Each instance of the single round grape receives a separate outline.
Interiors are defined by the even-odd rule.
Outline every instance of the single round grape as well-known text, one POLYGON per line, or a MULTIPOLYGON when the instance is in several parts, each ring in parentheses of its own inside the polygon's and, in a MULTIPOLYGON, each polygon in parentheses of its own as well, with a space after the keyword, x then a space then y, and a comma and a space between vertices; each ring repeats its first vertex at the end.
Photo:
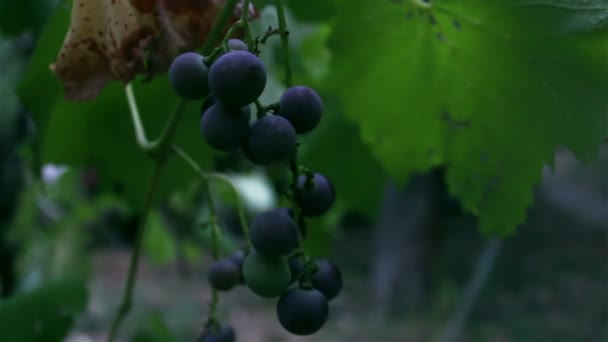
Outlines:
POLYGON ((321 292, 315 289, 308 290, 296 287, 290 289, 281 296, 277 304, 277 314, 280 324, 289 332, 296 335, 310 335, 320 330, 327 320, 329 313, 328 302, 321 292))
POLYGON ((296 200, 301 209, 302 214, 306 216, 320 216, 327 212, 333 205, 335 201, 335 192, 332 184, 326 177, 318 173, 313 173, 312 182, 308 182, 307 175, 300 175, 298 179, 296 193, 296 200))
POLYGON ((294 86, 286 90, 282 95, 279 102, 279 110, 278 115, 285 117, 293 126, 298 134, 308 133, 318 125, 321 119, 323 109, 323 105, 320 96, 311 88, 304 86, 294 86))
POLYGON ((269 298, 276 297, 282 294, 291 283, 291 277, 288 263, 286 257, 272 257, 264 256, 253 249, 246 258, 243 267, 243 275, 245 279, 245 283, 250 290, 259 296, 269 298))
POLYGON ((231 254, 227 259, 233 262, 238 266, 239 270, 239 275, 240 275, 239 279, 239 283, 244 283, 244 278, 242 274, 243 265, 245 258, 246 257, 244 252, 242 251, 238 251, 231 254))
POLYGON ((203 60, 203 56, 194 52, 186 52, 176 57, 171 64, 169 70, 169 81, 174 91, 180 96, 184 98, 194 100, 203 98, 209 94, 209 74, 210 70, 205 64, 203 60))
POLYGON ((240 39, 232 38, 233 39, 229 39, 227 43, 229 50, 239 50, 248 51, 249 49, 246 43, 240 39))
POLYGON ((297 141, 296 133, 293 127, 285 118, 275 115, 268 115, 256 121, 252 126, 248 138, 249 152, 255 162, 263 165, 267 165, 287 159, 291 153, 295 152, 297 141))
POLYGON ((224 324, 223 326, 216 331, 207 331, 204 335, 199 338, 198 342, 235 342, 236 340, 235 332, 232 326, 228 324, 224 324))
POLYGON ((275 209, 260 213, 254 219, 251 225, 250 232, 250 236, 253 247, 260 253, 269 256, 286 256, 298 247, 298 237, 297 226, 292 218, 280 209, 275 209))
POLYGON ((222 291, 226 291, 231 289, 239 283, 241 273, 237 265, 233 261, 226 259, 222 259, 213 262, 209 268, 208 275, 208 280, 211 285, 216 289, 222 291))
POLYGON ((338 267, 331 261, 327 259, 318 259, 313 262, 317 265, 317 270, 312 279, 312 286, 323 294, 328 301, 329 301, 336 297, 340 292, 342 288, 342 275, 338 267))
POLYGON ((246 51, 237 50, 228 52, 217 59, 212 65, 209 71, 209 83, 210 91, 217 100, 228 107, 237 108, 254 102, 262 93, 266 85, 267 78, 265 65, 256 55, 246 51))
POLYGON ((203 115, 201 119, 201 132, 207 144, 216 149, 222 151, 231 151, 239 148, 243 143, 247 137, 250 129, 249 122, 249 110, 247 106, 245 111, 241 109, 231 109, 224 106, 219 102, 209 108, 203 115))

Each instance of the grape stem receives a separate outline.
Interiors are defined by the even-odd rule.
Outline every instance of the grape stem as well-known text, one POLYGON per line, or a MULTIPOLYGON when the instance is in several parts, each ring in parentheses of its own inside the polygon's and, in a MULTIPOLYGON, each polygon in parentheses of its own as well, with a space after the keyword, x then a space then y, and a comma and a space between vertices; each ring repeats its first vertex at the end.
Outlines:
MULTIPOLYGON (((214 260, 218 260, 220 257, 220 250, 221 232, 218 225, 213 196, 209 183, 205 177, 201 177, 202 179, 203 190, 205 197, 209 215, 209 220, 211 229, 212 241, 212 256, 214 260)), ((216 289, 211 285, 211 290, 212 296, 208 318, 208 322, 217 323, 217 309, 219 301, 219 297, 216 289)), ((187 155, 182 150, 178 149, 180 155, 187 155)), ((175 145, 172 151, 176 151, 175 145)))
MULTIPOLYGON (((289 53, 289 42, 285 11, 283 0, 275 0, 276 9, 277 13, 281 43, 283 53, 284 75, 284 81, 286 88, 290 88, 293 84, 291 67, 289 53)), ((294 215, 298 224, 304 224, 304 217, 296 200, 297 184, 299 176, 299 170, 297 158, 297 147, 289 159, 289 165, 292 176, 292 181, 290 185, 291 194, 290 199, 294 211, 294 215)), ((306 273, 302 280, 299 284, 303 287, 309 287, 309 279, 311 274, 309 266, 311 263, 310 259, 304 249, 302 232, 298 228, 298 238, 299 244, 298 251, 302 256, 306 269, 306 273)), ((272 106, 276 111, 278 104, 272 106)))
POLYGON ((262 119, 266 114, 267 111, 265 107, 263 106, 259 100, 260 99, 256 99, 254 102, 256 109, 256 116, 258 120, 262 119))
MULTIPOLYGON (((147 139, 131 84, 128 84, 125 90, 128 104, 135 131, 135 138, 140 149, 154 158, 154 166, 153 173, 147 188, 143 206, 141 212, 137 232, 137 238, 131 256, 125 288, 123 292, 121 303, 113 319, 109 334, 108 342, 115 341, 121 325, 131 308, 134 287, 138 268, 138 264, 142 241, 145 233, 145 223, 153 202, 164 165, 174 136, 180 119, 185 107, 186 101, 182 99, 178 100, 177 105, 168 120, 162 133, 156 141, 150 143, 147 139)), ((222 31, 233 12, 238 0, 228 0, 215 23, 203 47, 203 54, 208 54, 212 51, 216 41, 220 38, 222 31)))
POLYGON ((113 319, 109 335, 108 341, 114 341, 118 333, 121 323, 128 314, 132 305, 132 298, 138 266, 138 262, 143 238, 146 219, 151 208, 153 199, 160 180, 160 175, 163 168, 164 164, 162 159, 156 159, 152 176, 149 182, 144 204, 140 214, 140 220, 137 229, 137 236, 130 260, 129 269, 121 303, 113 319))
MULTIPOLYGON (((219 259, 220 255, 219 245, 220 245, 221 232, 217 223, 217 216, 215 212, 215 207, 213 203, 213 199, 209 184, 209 180, 218 180, 228 184, 235 194, 237 202, 237 209, 240 222, 246 242, 245 253, 248 254, 251 247, 248 227, 244 213, 244 208, 237 189, 229 178, 222 174, 216 173, 205 173, 199 165, 195 162, 193 158, 180 148, 173 144, 172 151, 184 161, 202 180, 204 193, 206 198, 209 211, 209 219, 212 232, 212 252, 214 260, 219 259)), ((212 298, 210 304, 210 311, 207 323, 213 326, 218 323, 217 316, 217 309, 219 302, 219 296, 216 289, 212 287, 212 298)))
POLYGON ((244 33, 245 41, 251 51, 255 52, 254 42, 249 25, 249 12, 250 0, 244 0, 243 7, 241 15, 240 22, 242 22, 244 33))
POLYGON ((291 87, 293 82, 292 79, 292 74, 290 62, 289 51, 289 43, 288 34, 289 34, 286 21, 285 8, 282 0, 275 0, 276 10, 278 18, 279 27, 282 49, 283 53, 284 75, 284 83, 287 88, 291 87))
POLYGON ((228 41, 233 35, 236 30, 240 28, 243 28, 243 24, 242 20, 238 20, 238 21, 231 25, 224 36, 222 43, 224 51, 230 51, 229 47, 228 46, 228 41))
POLYGON ((278 35, 280 34, 280 31, 278 29, 274 29, 271 27, 268 28, 268 29, 259 40, 259 41, 261 44, 265 44, 266 42, 271 36, 278 35))
POLYGON ((222 174, 213 172, 209 173, 205 173, 199 165, 195 162, 193 158, 180 148, 173 144, 172 151, 178 156, 198 175, 206 182, 213 180, 219 181, 229 186, 234 193, 236 200, 237 211, 245 242, 245 248, 244 252, 248 254, 251 248, 251 244, 249 232, 249 228, 245 214, 244 204, 236 187, 228 177, 222 174))
POLYGON ((202 52, 203 55, 208 55, 212 51, 214 46, 216 42, 220 37, 223 30, 230 17, 234 12, 234 10, 237 4, 238 0, 227 0, 222 11, 219 16, 214 25, 203 47, 202 52))
POLYGON ((141 119, 131 83, 128 83, 125 88, 125 92, 129 108, 131 114, 131 118, 134 126, 136 140, 138 145, 140 149, 147 152, 152 149, 153 145, 147 138, 141 119))

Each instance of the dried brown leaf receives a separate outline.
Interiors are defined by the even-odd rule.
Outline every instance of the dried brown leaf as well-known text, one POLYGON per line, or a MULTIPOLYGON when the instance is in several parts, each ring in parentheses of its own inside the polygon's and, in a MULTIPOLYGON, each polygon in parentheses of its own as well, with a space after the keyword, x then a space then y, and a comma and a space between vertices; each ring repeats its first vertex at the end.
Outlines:
MULTIPOLYGON (((71 23, 56 61, 50 68, 64 84, 66 100, 77 101, 93 100, 111 80, 117 80, 127 83, 137 75, 143 75, 148 78, 165 71, 173 58, 182 51, 195 49, 203 44, 223 6, 225 0, 74 0, 72 7, 71 23)), ((240 6, 234 15, 232 23, 238 19, 241 10, 240 6)), ((250 14, 257 15, 254 9, 249 8, 250 14)))

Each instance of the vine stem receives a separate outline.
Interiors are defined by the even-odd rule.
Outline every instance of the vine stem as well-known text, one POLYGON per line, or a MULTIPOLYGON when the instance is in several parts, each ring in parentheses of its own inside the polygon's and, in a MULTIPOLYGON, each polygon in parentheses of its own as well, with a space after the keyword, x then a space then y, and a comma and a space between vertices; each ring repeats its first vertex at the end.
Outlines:
MULTIPOLYGON (((170 147, 178 125, 181 115, 185 108, 186 101, 182 99, 178 100, 177 105, 168 120, 162 133, 156 141, 150 143, 147 139, 131 84, 128 84, 125 91, 128 104, 134 126, 135 138, 142 151, 149 153, 155 163, 152 177, 147 189, 138 227, 137 238, 131 256, 127 278, 125 287, 120 305, 113 319, 108 340, 110 342, 115 340, 121 325, 131 308, 134 287, 138 268, 138 264, 142 241, 145 233, 145 223, 152 205, 166 158, 171 151, 170 147)), ((203 47, 203 54, 208 54, 212 51, 216 41, 220 38, 222 31, 234 10, 238 0, 228 0, 215 23, 203 47)))
POLYGON ((139 112, 137 104, 131 83, 128 83, 125 88, 125 92, 129 108, 131 114, 131 118, 134 126, 135 136, 138 145, 142 150, 147 151, 151 150, 153 145, 147 138, 142 122, 139 112))
POLYGON ((234 193, 237 204, 237 212, 239 217, 239 221, 241 226, 245 241, 245 253, 248 253, 251 249, 251 244, 248 226, 243 203, 239 193, 236 187, 228 177, 219 173, 205 173, 199 165, 184 151, 173 144, 172 150, 178 156, 197 174, 206 182, 209 180, 216 180, 224 183, 229 186, 234 193))
POLYGON ((238 190, 232 181, 226 176, 220 173, 206 173, 206 177, 211 180, 214 179, 222 182, 230 187, 234 194, 236 199, 237 213, 245 241, 245 254, 248 254, 252 248, 247 220, 245 214, 245 210, 243 202, 241 198, 238 190))
POLYGON ((159 159, 155 161, 154 169, 148 185, 145 201, 142 209, 139 223, 137 229, 137 236, 134 248, 131 255, 128 274, 122 300, 118 310, 113 319, 109 336, 108 341, 114 341, 117 335, 122 322, 131 309, 132 303, 132 296, 135 284, 136 275, 138 270, 138 261, 141 250, 142 242, 144 234, 144 229, 147 217, 152 205, 153 199, 159 183, 160 177, 164 164, 163 160, 159 159))
POLYGON ((242 22, 244 32, 245 40, 246 43, 251 51, 253 51, 254 40, 252 36, 250 27, 249 26, 249 12, 250 0, 244 0, 242 14, 241 12, 241 17, 240 21, 242 22))
MULTIPOLYGON (((293 83, 289 52, 289 46, 288 31, 285 12, 285 7, 282 0, 275 0, 276 9, 277 13, 281 43, 283 53, 284 75, 284 81, 286 88, 292 87, 293 83)), ((299 207, 295 200, 295 196, 297 189, 297 183, 299 176, 299 170, 297 158, 297 146, 289 159, 289 165, 292 176, 292 181, 290 185, 291 194, 290 198, 296 219, 299 224, 304 223, 304 219, 302 215, 299 207)), ((304 249, 303 244, 304 239, 300 230, 298 228, 298 238, 299 244, 298 252, 303 258, 305 265, 310 264, 310 259, 304 249)))
POLYGON ((212 51, 214 46, 216 42, 220 37, 223 30, 230 17, 234 12, 238 0, 227 0, 222 11, 219 16, 210 33, 203 47, 202 52, 204 55, 208 55, 212 51))
POLYGON ((292 79, 292 74, 290 62, 289 49, 289 45, 288 32, 284 5, 282 0, 275 0, 276 8, 278 19, 280 35, 282 47, 283 54, 284 74, 284 83, 287 88, 291 87, 293 82, 292 79))
MULTIPOLYGON (((214 260, 218 260, 220 257, 221 232, 218 225, 217 219, 217 215, 215 211, 215 206, 212 192, 211 191, 209 183, 205 177, 202 177, 203 190, 205 197, 209 215, 209 221, 211 229, 212 241, 212 256, 214 260)), ((213 324, 217 323, 217 309, 219 301, 219 296, 216 289, 212 285, 211 289, 212 297, 210 304, 210 309, 208 319, 208 321, 213 324)), ((189 156, 182 150, 172 146, 172 151, 179 151, 178 156, 189 156)))

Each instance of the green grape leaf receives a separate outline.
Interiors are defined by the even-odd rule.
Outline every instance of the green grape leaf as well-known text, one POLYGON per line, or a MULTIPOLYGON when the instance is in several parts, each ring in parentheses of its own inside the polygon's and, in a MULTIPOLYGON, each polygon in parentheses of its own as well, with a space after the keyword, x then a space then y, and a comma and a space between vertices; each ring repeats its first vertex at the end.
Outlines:
MULTIPOLYGON (((119 189, 134 206, 139 207, 145 196, 145 191, 154 163, 137 147, 123 85, 117 81, 108 86, 94 102, 68 102, 63 99, 64 95, 61 83, 49 70, 49 64, 55 61, 69 23, 69 9, 58 7, 42 34, 38 44, 19 89, 19 93, 24 106, 32 113, 40 131, 40 144, 43 161, 76 166, 96 166, 99 175, 101 186, 106 189, 119 189)), ((143 122, 150 140, 159 135, 178 98, 171 89, 166 75, 162 75, 149 82, 134 82, 134 88, 143 122)), ((194 157, 196 161, 204 165, 209 163, 213 154, 200 135, 199 126, 201 104, 191 100, 181 121, 176 136, 175 143, 194 157)), ((180 159, 170 158, 166 164, 159 187, 159 198, 165 198, 178 187, 184 186, 196 176, 180 159)))
POLYGON ((286 2, 291 14, 299 20, 311 22, 326 21, 330 19, 336 10, 335 0, 310 0, 306 1, 298 0, 288 0, 286 2))
POLYGON ((63 278, 63 279, 34 290, 16 295, 0 303, 0 340, 8 342, 26 341, 30 342, 43 341, 59 341, 63 339, 77 316, 86 309, 87 296, 86 283, 83 278, 63 278))
MULTIPOLYGON (((464 208, 478 216, 481 229, 487 233, 508 234, 525 218, 526 208, 533 201, 532 188, 539 181, 543 165, 551 162, 558 145, 569 149, 582 159, 588 160, 596 156, 597 147, 608 131, 608 95, 607 30, 590 30, 604 27, 598 24, 597 13, 582 5, 572 6, 576 1, 555 1, 480 0, 388 1, 341 0, 338 4, 330 45, 333 63, 328 82, 344 103, 346 115, 359 124, 363 138, 392 177, 404 183, 413 171, 426 170, 437 165, 447 165, 447 180, 451 193, 458 197, 464 208), (576 20, 597 23, 585 25, 589 30, 577 29, 570 24, 576 20)), ((606 7, 606 1, 597 2, 606 7)))
POLYGON ((339 106, 325 100, 325 114, 320 124, 303 143, 299 154, 300 162, 305 166, 328 177, 331 181, 335 189, 338 202, 343 203, 345 207, 357 210, 369 217, 373 217, 377 210, 385 179, 385 173, 380 164, 374 157, 369 148, 361 139, 356 125, 344 118, 339 111, 339 106))

